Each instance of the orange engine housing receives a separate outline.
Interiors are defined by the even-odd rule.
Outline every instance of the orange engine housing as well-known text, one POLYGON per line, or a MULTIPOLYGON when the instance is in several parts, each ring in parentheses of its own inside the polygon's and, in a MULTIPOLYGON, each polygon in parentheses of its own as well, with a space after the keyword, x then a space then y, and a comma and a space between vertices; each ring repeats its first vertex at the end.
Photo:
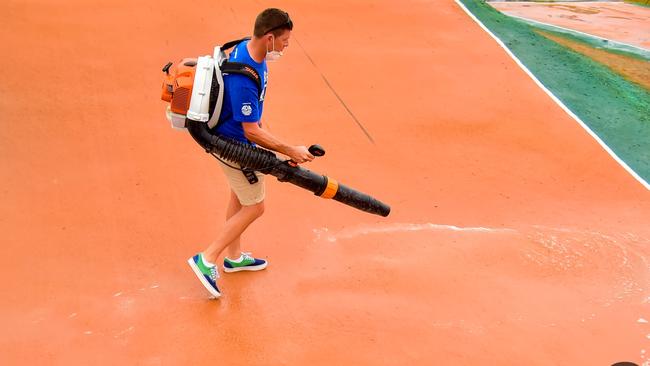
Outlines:
POLYGON ((197 62, 197 58, 185 58, 178 62, 172 64, 164 75, 162 86, 162 92, 161 99, 170 103, 172 112, 177 114, 186 115, 189 108, 197 62))

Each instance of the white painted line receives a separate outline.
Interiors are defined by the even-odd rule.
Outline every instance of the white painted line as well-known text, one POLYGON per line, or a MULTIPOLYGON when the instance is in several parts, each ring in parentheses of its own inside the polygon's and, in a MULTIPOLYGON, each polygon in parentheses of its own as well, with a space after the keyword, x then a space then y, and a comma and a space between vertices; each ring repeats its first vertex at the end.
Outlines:
POLYGON ((603 149, 631 175, 648 190, 650 190, 650 184, 641 177, 633 170, 608 147, 590 128, 548 89, 535 77, 532 73, 508 48, 499 38, 495 35, 473 14, 464 6, 460 0, 454 0, 458 6, 486 32, 496 41, 517 64, 542 90, 571 117, 578 122, 580 126, 600 144, 603 149))
POLYGON ((598 39, 598 40, 616 45, 620 45, 624 49, 628 47, 640 52, 646 56, 650 51, 650 50, 639 46, 617 41, 599 36, 576 30, 548 23, 543 22, 504 12, 502 13, 510 17, 518 19, 527 22, 551 28, 556 28, 565 32, 579 34, 588 37, 598 39))

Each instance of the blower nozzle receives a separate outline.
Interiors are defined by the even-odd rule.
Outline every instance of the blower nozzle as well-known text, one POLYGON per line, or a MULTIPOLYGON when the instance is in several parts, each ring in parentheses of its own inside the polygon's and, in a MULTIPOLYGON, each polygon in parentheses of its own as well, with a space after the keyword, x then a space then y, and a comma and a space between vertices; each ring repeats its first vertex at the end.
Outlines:
MULTIPOLYGON (((299 166, 295 166, 279 159, 270 151, 224 137, 212 134, 205 122, 198 122, 187 119, 186 124, 191 135, 207 152, 219 155, 223 159, 237 164, 244 168, 260 171, 262 173, 275 176, 279 181, 290 183, 310 191, 316 195, 328 199, 333 199, 347 205, 366 212, 386 217, 390 212, 389 206, 366 194, 344 185, 329 177, 315 173, 299 166)), ((321 147, 319 151, 321 157, 324 153, 321 147)))

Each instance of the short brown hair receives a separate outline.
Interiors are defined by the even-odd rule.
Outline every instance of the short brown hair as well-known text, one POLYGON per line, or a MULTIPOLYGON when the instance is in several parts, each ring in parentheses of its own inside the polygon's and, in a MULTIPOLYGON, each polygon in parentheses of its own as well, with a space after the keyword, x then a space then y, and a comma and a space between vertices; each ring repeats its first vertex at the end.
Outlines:
POLYGON ((285 30, 293 30, 293 24, 287 12, 276 8, 268 8, 261 12, 256 19, 253 33, 255 37, 261 37, 270 32, 274 35, 277 36, 281 35, 285 30))

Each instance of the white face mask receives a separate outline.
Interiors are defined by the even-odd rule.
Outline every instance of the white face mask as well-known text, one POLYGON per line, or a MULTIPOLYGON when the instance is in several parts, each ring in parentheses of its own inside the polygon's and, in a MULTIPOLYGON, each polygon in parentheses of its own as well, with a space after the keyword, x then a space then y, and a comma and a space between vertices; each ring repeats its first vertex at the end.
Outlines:
POLYGON ((272 62, 274 62, 280 59, 283 54, 283 52, 281 51, 277 51, 274 49, 274 43, 275 39, 273 37, 272 47, 273 49, 270 51, 269 52, 267 48, 266 60, 272 62))

